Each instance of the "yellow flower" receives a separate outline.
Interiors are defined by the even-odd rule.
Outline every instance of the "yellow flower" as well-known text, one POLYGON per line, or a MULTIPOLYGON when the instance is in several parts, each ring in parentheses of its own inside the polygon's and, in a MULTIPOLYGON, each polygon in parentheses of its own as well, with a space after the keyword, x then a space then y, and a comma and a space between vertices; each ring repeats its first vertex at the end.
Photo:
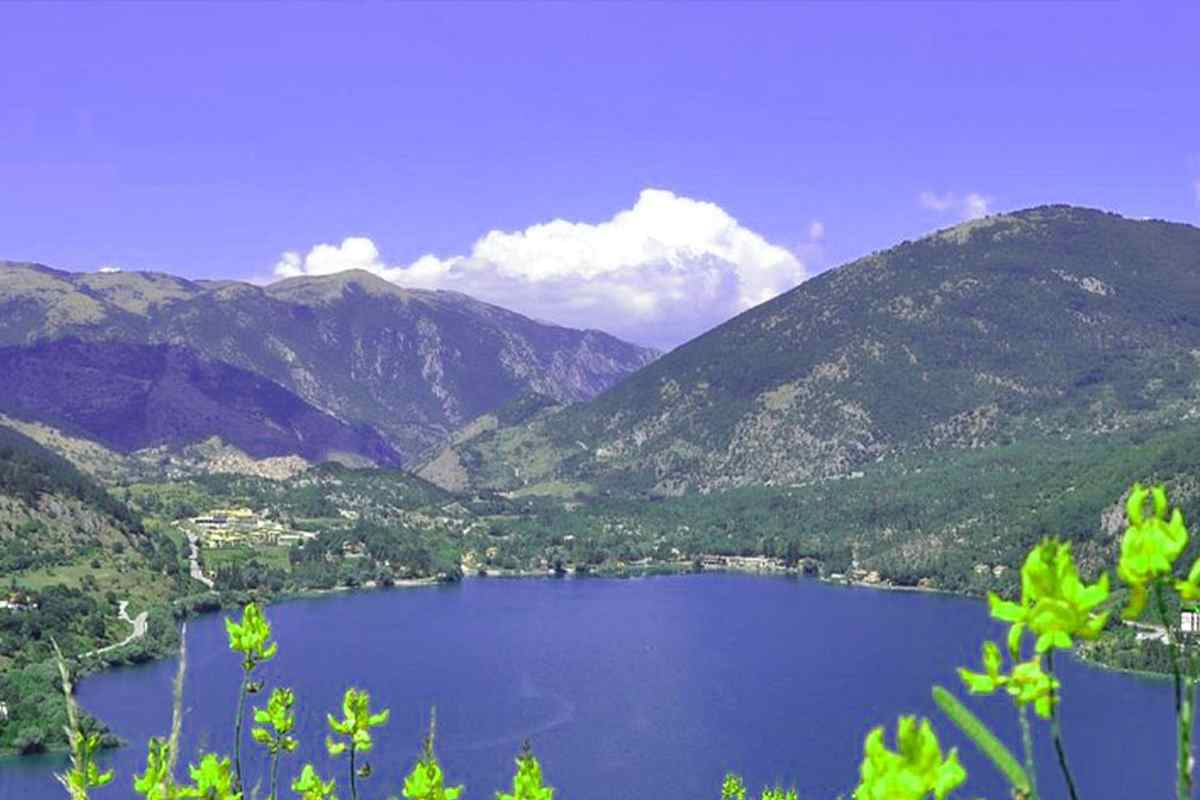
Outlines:
POLYGON ((958 761, 955 748, 944 758, 938 741, 928 720, 917 721, 914 716, 903 716, 899 718, 896 737, 897 751, 891 751, 885 746, 883 726, 876 727, 868 734, 864 746, 864 759, 860 768, 861 781, 854 793, 855 800, 924 800, 931 792, 937 800, 941 800, 966 780, 966 773, 958 761))
POLYGON ((1172 576, 1175 562, 1186 547, 1189 539, 1182 514, 1178 508, 1173 509, 1168 520, 1168 502, 1164 487, 1160 485, 1148 490, 1138 483, 1132 489, 1126 507, 1129 525, 1123 537, 1117 574, 1119 578, 1129 586, 1131 593, 1129 604, 1122 615, 1128 619, 1137 618, 1145 608, 1149 587, 1154 581, 1172 576), (1143 514, 1145 502, 1148 496, 1152 498, 1153 514, 1148 520, 1143 514))
POLYGON ((1020 638, 1027 628, 1037 636, 1036 651, 1041 654, 1052 648, 1070 649, 1074 638, 1095 639, 1103 629, 1108 617, 1108 612, 1094 613, 1094 609, 1109 596, 1109 585, 1107 573, 1089 587, 1081 581, 1068 543, 1048 537, 1031 551, 1022 568, 1022 596, 1020 604, 1002 600, 994 593, 989 594, 989 606, 993 617, 1013 624, 1008 639, 1009 649, 1015 661, 1020 658, 1020 638))

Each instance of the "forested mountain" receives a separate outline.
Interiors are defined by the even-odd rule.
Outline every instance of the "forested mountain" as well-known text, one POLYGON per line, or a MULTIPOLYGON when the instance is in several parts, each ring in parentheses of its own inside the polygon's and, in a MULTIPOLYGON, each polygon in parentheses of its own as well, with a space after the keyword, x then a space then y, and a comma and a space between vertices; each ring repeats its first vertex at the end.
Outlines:
POLYGON ((969 222, 831 270, 678 348, 586 405, 544 411, 515 426, 482 426, 432 458, 423 473, 435 480, 454 474, 458 485, 561 491, 566 487, 670 494, 748 485, 791 485, 848 473, 896 456, 1096 433, 1162 427, 1200 412, 1200 229, 1183 224, 1125 219, 1115 214, 1065 206, 1046 206, 969 222))
MULTIPOLYGON (((399 457, 406 460, 443 440, 464 423, 532 390, 565 403, 588 399, 652 360, 656 353, 596 331, 580 331, 539 322, 454 292, 407 290, 365 272, 288 279, 265 287, 231 281, 191 281, 158 273, 68 273, 33 264, 0 262, 0 343, 10 359, 41 357, 47 342, 78 340, 113 358, 136 353, 111 346, 171 346, 143 351, 190 361, 229 376, 249 373, 279 385, 286 394, 258 385, 252 394, 270 394, 291 408, 293 397, 357 430, 366 425, 379 431, 399 457)), ((100 371, 74 372, 74 392, 99 396, 107 386, 100 371)), ((172 432, 177 417, 147 421, 175 444, 187 444, 198 431, 185 427, 172 432)), ((205 400, 237 417, 244 396, 207 392, 205 400)), ((263 408, 260 415, 269 426, 276 408, 263 408)), ((110 442, 128 433, 116 430, 99 439, 110 442)), ((32 403, 25 403, 23 414, 35 414, 32 403)), ((244 378, 232 382, 245 388, 244 378)))

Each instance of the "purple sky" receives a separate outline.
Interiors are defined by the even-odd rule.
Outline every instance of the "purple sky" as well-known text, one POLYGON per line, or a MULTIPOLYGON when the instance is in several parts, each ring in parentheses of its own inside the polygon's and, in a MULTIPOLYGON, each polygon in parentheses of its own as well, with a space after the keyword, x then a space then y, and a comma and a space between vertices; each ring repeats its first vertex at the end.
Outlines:
POLYGON ((349 5, 209 4, 25 5, 0 3, 0 256, 73 269, 158 269, 195 277, 247 277, 362 266, 414 285, 457 287, 555 321, 597 326, 666 347, 809 274, 973 214, 1059 201, 1191 222, 1200 221, 1200 16, 1198 5, 884 4, 349 5), (586 224, 532 228, 557 219, 586 224), (403 271, 429 253, 420 274, 403 271))

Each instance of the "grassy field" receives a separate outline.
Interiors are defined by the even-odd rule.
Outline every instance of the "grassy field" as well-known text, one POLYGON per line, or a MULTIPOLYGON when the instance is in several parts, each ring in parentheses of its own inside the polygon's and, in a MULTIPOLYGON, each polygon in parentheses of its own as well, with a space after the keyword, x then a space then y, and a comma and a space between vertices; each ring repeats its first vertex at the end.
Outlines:
POLYGON ((263 545, 252 547, 248 546, 215 548, 201 547, 200 555, 203 568, 206 573, 214 573, 223 566, 243 563, 255 558, 268 566, 285 570, 289 569, 288 547, 263 545))

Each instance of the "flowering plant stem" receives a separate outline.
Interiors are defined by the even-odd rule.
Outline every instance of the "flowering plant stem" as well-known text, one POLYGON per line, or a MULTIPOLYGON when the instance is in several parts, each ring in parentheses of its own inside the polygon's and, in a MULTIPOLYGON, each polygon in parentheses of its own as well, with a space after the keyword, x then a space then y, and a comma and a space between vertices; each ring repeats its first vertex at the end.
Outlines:
POLYGON ((1017 702, 1016 706, 1022 734, 1022 740, 1024 752, 1024 763, 1026 774, 1029 780, 1031 789, 1027 800, 1037 800, 1037 785, 1033 738, 1026 705, 1017 702))
MULTIPOLYGON (((1056 701, 1051 701, 1051 724, 1053 741, 1059 765, 1065 780, 1071 800, 1078 800, 1078 795, 1073 777, 1068 764, 1061 732, 1060 710, 1056 701)), ((1054 669, 1053 649, 1046 652, 1047 662, 1047 672, 1053 680, 1055 676, 1054 669)), ((1053 681, 1050 690, 1053 696, 1053 681)))
POLYGON ((235 777, 236 781, 235 786, 240 789, 243 785, 240 757, 240 749, 244 712, 245 701, 250 680, 250 669, 244 669, 243 678, 240 685, 236 717, 235 722, 234 755, 235 777))
POLYGON ((1193 758, 1191 746, 1191 735, 1194 718, 1194 704, 1195 684, 1191 676, 1185 675, 1180 664, 1180 646, 1174 635, 1161 581, 1154 584, 1157 609, 1168 642, 1174 683, 1174 696, 1177 722, 1178 777, 1177 784, 1177 795, 1180 800, 1190 800, 1192 793, 1192 784, 1193 758))

